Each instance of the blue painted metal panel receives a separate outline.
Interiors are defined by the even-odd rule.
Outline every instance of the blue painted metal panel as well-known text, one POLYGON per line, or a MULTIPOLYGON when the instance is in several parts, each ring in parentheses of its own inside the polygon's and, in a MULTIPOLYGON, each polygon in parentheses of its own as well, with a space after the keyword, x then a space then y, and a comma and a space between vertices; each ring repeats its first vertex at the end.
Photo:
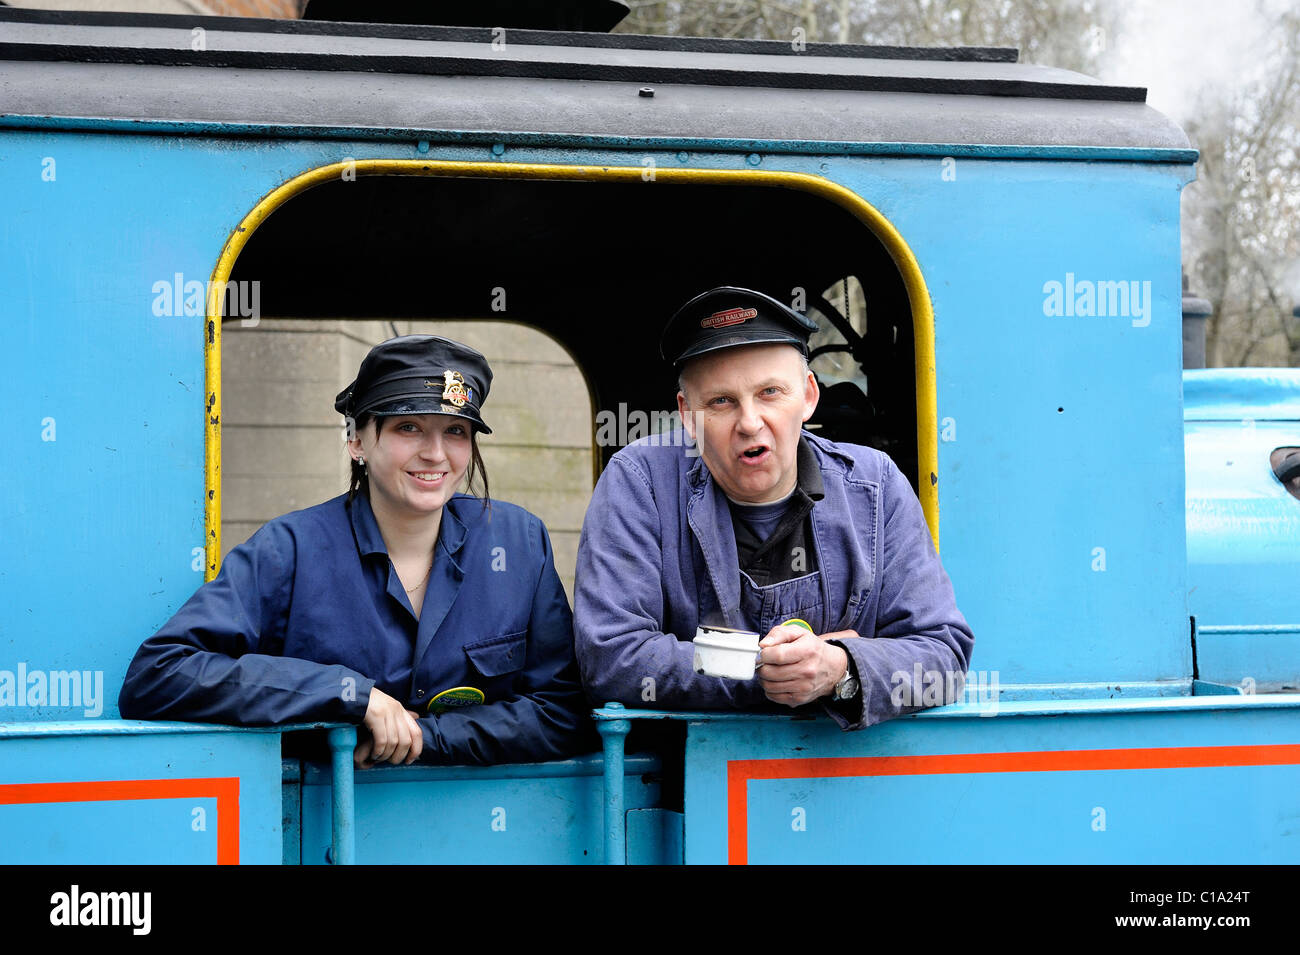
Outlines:
POLYGON ((665 809, 636 809, 626 812, 627 852, 627 864, 656 865, 681 865, 684 861, 683 837, 684 831, 684 814, 665 809))
MULTIPOLYGON (((355 774, 356 860, 359 864, 561 863, 572 864, 604 862, 602 759, 592 756, 558 762, 492 767, 398 767, 374 769, 355 774)), ((302 794, 302 863, 325 864, 330 841, 331 787, 327 770, 308 764, 302 794)), ((626 757, 625 798, 628 809, 653 807, 659 795, 656 758, 635 755, 626 757)))
POLYGON ((301 782, 302 774, 301 761, 294 759, 287 759, 282 762, 282 814, 281 818, 282 832, 282 862, 286 865, 301 865, 301 782))
POLYGON ((121 801, 86 801, 6 806, 0 809, 4 842, 2 856, 5 864, 75 865, 124 864, 212 864, 218 860, 216 825, 195 831, 190 828, 196 810, 202 813, 205 820, 216 820, 219 812, 216 798, 188 798, 121 801))
POLYGON ((1300 446, 1300 369, 1207 369, 1185 371, 1186 518, 1188 561, 1188 604, 1198 623, 1197 660, 1201 678, 1266 690, 1300 687, 1300 500, 1287 493, 1270 468, 1270 452, 1279 447, 1300 446))
POLYGON ((1218 683, 1200 680, 1195 680, 1193 686, 1193 691, 1195 696, 1219 696, 1223 695, 1234 696, 1246 695, 1243 687, 1235 685, 1218 683))
POLYGON ((1239 805, 1258 788, 1293 787, 1300 781, 1300 766, 1237 769, 1133 770, 1085 773, 1013 773, 943 777, 926 776, 754 782, 749 791, 751 863, 884 863, 905 860, 935 864, 1052 862, 1122 864, 1160 862, 1297 862, 1296 848, 1273 841, 1285 823, 1212 825, 1193 840, 1186 819, 1215 819, 1224 805, 1239 805), (1153 796, 1160 791, 1187 793, 1177 826, 1170 826, 1168 804, 1153 796), (790 807, 797 803, 822 830, 791 831, 790 807), (1090 808, 1106 811, 1106 832, 1093 832, 1090 808), (855 804, 872 807, 867 813, 847 814, 840 807, 855 804), (945 820, 942 837, 930 830, 926 820, 945 820), (880 816, 891 816, 895 824, 882 826, 880 816))
POLYGON ((1300 421, 1300 368, 1247 367, 1243 368, 1222 368, 1188 369, 1183 372, 1184 388, 1184 415, 1187 421, 1232 420, 1245 426, 1249 420, 1300 421))
POLYGON ((1300 861, 1300 719, 1300 696, 1211 697, 1152 708, 1095 701, 1063 706, 1070 719, 1035 717, 1032 705, 1005 708, 991 719, 956 706, 847 735, 828 721, 700 720, 689 723, 686 764, 686 859, 687 863, 750 862, 968 862, 1211 863, 1300 861))
POLYGON ((0 724, 0 863, 214 863, 220 858, 218 848, 224 832, 235 862, 273 864, 282 861, 280 737, 277 732, 204 728, 132 734, 133 724, 109 721, 95 724, 0 724))
POLYGON ((94 706, 14 706, 10 719, 74 719, 117 716, 116 695, 132 653, 202 582, 203 509, 202 429, 203 391, 201 316, 154 314, 155 283, 206 282, 226 236, 249 201, 250 178, 237 173, 239 146, 210 151, 128 137, 9 133, 0 138, 0 217, 7 225, 0 243, 0 285, 9 290, 0 306, 0 365, 19 438, 3 501, 0 535, 23 560, 9 563, 0 586, 6 637, 0 669, 90 671, 104 691, 94 706), (67 600, 69 573, 77 579, 76 609, 67 600))
POLYGON ((1197 653, 1199 670, 1208 679, 1241 687, 1249 692, 1293 692, 1300 687, 1300 623, 1270 631, 1264 628, 1198 628, 1197 653))
POLYGON ((973 668, 999 671, 1002 683, 1180 680, 1191 675, 1183 565, 1180 387, 1179 191, 1188 171, 1179 167, 1092 166, 1064 163, 1019 165, 958 161, 952 182, 934 161, 894 163, 891 183, 878 185, 863 177, 848 181, 886 213, 912 245, 928 281, 936 317, 942 555, 962 608, 976 635, 973 668), (1054 315, 1053 282, 1079 299, 1082 282, 1137 282, 1144 308, 1119 315, 1054 315), (923 193, 936 199, 935 205, 915 201, 923 193))

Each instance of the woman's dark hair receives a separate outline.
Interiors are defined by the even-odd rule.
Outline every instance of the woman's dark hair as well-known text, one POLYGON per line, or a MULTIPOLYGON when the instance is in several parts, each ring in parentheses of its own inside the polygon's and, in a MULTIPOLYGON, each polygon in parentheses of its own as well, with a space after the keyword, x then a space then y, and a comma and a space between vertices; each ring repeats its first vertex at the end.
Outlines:
MULTIPOLYGON (((477 442, 477 432, 467 420, 464 425, 470 430, 471 439, 471 459, 467 472, 469 493, 480 498, 485 509, 490 506, 489 484, 485 466, 477 442), (476 481, 481 491, 475 490, 476 481)), ((352 458, 350 485, 348 495, 350 503, 359 492, 369 497, 368 476, 364 467, 352 458)), ((377 416, 367 413, 363 413, 355 419, 354 427, 357 435, 373 421, 376 423, 376 437, 380 432, 389 416, 377 416)))

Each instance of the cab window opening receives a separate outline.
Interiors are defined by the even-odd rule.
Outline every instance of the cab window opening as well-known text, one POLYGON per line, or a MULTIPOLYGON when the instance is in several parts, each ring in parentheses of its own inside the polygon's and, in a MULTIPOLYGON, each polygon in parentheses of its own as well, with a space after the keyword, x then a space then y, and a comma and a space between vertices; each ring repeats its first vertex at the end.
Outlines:
MULTIPOLYGON (((754 288, 804 309, 825 327, 815 336, 813 369, 823 384, 822 401, 808 428, 833 440, 870 445, 889 453, 917 487, 916 387, 911 305, 901 275, 880 239, 856 216, 834 202, 802 191, 753 185, 685 185, 397 175, 321 184, 295 196, 263 221, 235 260, 229 281, 259 287, 261 313, 275 320, 223 322, 227 345, 254 356, 275 335, 307 330, 307 323, 331 323, 339 357, 305 354, 298 376, 340 387, 369 346, 397 332, 432 330, 479 347, 507 377, 523 374, 519 404, 493 412, 526 422, 542 438, 543 458, 527 459, 525 441, 490 436, 482 454, 499 498, 529 505, 557 532, 557 567, 575 550, 583 512, 596 476, 618 448, 649 433, 677 426, 675 373, 659 356, 659 334, 675 308, 704 289, 726 284, 754 288), (539 346, 521 345, 518 356, 493 355, 492 347, 521 326, 537 330, 539 346), (339 262, 339 240, 347 241, 347 256, 339 262), (343 342, 357 352, 343 361, 343 342)), ((352 484, 349 466, 337 491, 323 486, 324 468, 312 464, 299 436, 279 446, 264 432, 260 451, 241 449, 234 429, 263 430, 271 424, 264 412, 240 408, 243 371, 233 353, 224 362, 227 437, 223 482, 230 501, 259 498, 249 461, 282 455, 276 467, 313 487, 340 493, 352 484)), ((224 551, 256 530, 256 516, 227 511, 224 551)), ((293 408, 294 423, 318 431, 339 426, 315 409, 293 408)), ((283 494, 289 508, 330 496, 307 489, 283 494)))

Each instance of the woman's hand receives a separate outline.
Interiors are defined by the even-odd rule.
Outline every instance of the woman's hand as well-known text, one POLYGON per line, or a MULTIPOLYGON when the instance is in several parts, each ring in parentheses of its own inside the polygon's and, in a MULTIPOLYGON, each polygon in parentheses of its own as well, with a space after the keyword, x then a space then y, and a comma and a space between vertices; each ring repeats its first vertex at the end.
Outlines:
POLYGON ((423 747, 423 737, 417 718, 399 702, 376 687, 372 687, 363 724, 370 737, 359 741, 354 752, 354 764, 361 769, 370 768, 381 762, 390 762, 394 764, 411 763, 418 759, 423 747))

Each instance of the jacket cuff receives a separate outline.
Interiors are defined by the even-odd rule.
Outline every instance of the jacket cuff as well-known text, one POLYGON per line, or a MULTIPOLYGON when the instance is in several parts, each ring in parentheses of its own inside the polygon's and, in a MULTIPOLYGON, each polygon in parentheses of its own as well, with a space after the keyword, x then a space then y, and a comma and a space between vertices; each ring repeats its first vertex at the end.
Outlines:
POLYGON ((834 639, 825 641, 844 650, 847 657, 848 672, 858 680, 858 691, 856 695, 846 700, 833 700, 833 694, 820 701, 824 709, 844 731, 864 728, 866 715, 865 708, 866 693, 853 653, 843 640, 834 639))
POLYGON ((342 720, 359 724, 364 722, 365 715, 368 709, 371 691, 375 685, 375 681, 345 667, 340 667, 342 674, 340 681, 340 699, 342 711, 340 716, 342 720))

